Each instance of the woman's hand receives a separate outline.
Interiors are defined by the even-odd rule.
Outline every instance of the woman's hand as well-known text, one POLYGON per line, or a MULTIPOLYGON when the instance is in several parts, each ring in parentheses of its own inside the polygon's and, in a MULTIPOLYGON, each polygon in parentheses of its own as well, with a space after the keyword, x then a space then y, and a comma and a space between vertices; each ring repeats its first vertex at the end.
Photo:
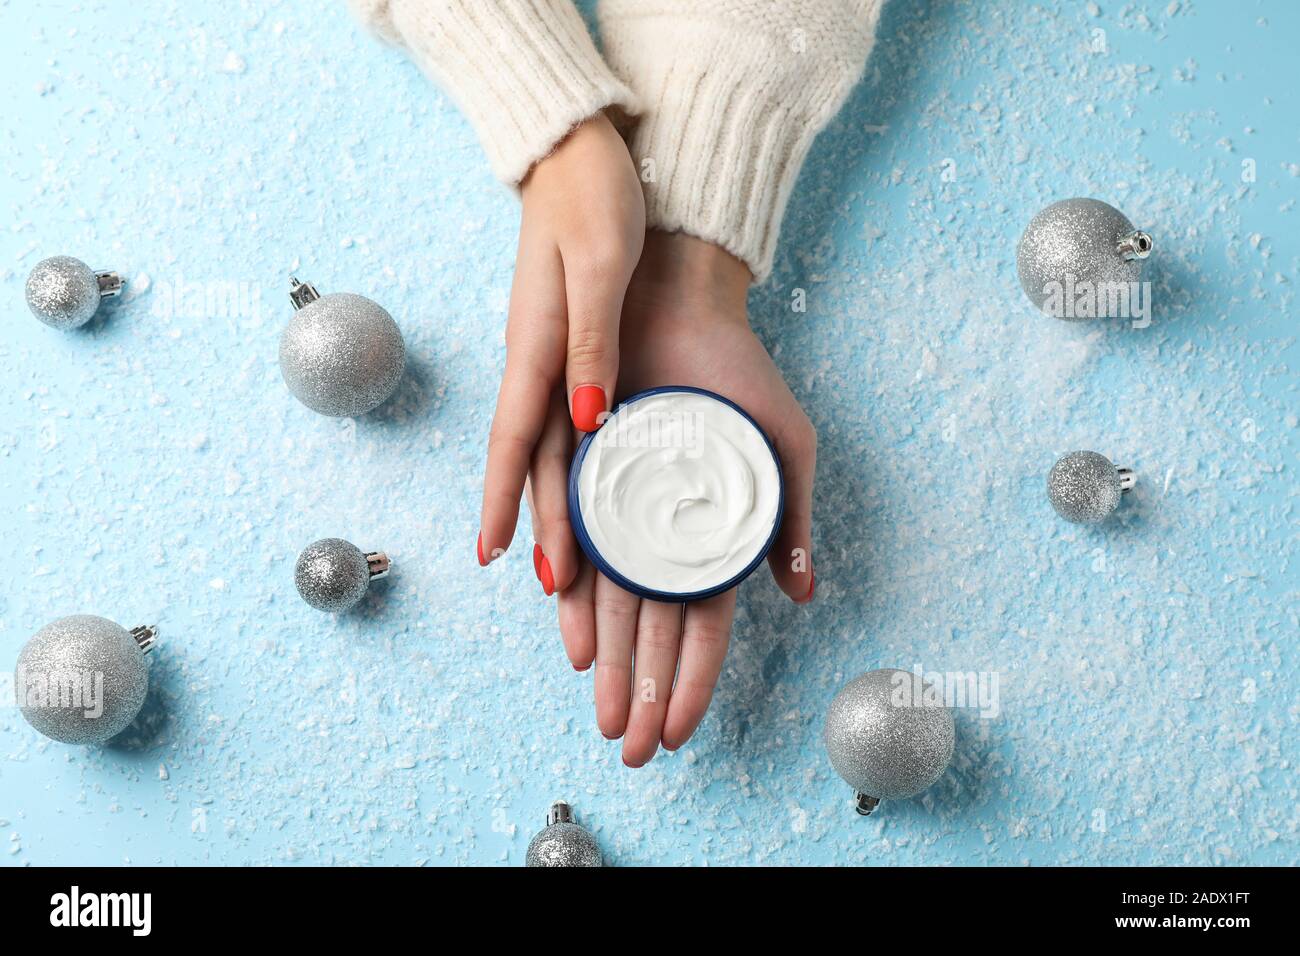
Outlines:
MULTIPOLYGON (((746 296, 751 277, 745 265, 717 246, 689 236, 652 232, 627 292, 622 321, 622 357, 618 386, 619 397, 658 385, 691 385, 706 388, 732 399, 751 414, 773 442, 781 460, 785 485, 785 510, 781 531, 769 554, 769 565, 779 587, 796 603, 810 602, 815 589, 811 553, 811 509, 816 450, 815 430, 747 321, 746 296)), ((559 601, 560 626, 571 663, 584 671, 594 658, 597 725, 608 739, 623 737, 623 762, 637 768, 653 758, 659 745, 674 751, 691 737, 706 712, 726 654, 736 599, 735 590, 685 606, 644 600, 624 591, 584 563, 572 585, 561 590, 559 601)))
POLYGON ((568 524, 566 499, 567 463, 573 428, 595 430, 614 392, 619 364, 619 328, 624 294, 643 247, 645 220, 643 191, 625 144, 604 113, 581 124, 529 173, 522 185, 522 221, 506 331, 507 359, 489 439, 477 557, 482 566, 506 551, 514 535, 521 496, 530 471, 534 529, 540 542, 533 559, 547 594, 570 583, 578 570, 577 549, 568 524))

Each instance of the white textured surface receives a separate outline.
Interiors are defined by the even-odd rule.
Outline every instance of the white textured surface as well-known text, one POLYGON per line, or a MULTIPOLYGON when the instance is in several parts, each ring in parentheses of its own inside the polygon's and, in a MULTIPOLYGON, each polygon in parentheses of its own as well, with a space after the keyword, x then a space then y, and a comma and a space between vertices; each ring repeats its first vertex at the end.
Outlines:
POLYGON ((776 532, 781 496, 781 478, 772 447, 749 418, 714 397, 679 390, 647 396, 621 405, 593 436, 583 456, 578 481, 580 518, 597 554, 627 580, 649 590, 678 595, 694 594, 725 586, 757 561, 776 532))

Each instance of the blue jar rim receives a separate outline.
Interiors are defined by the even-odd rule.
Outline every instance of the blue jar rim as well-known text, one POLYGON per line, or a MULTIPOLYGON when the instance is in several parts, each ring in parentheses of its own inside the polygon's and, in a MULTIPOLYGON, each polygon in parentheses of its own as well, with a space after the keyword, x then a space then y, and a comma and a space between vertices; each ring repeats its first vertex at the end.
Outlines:
POLYGON ((658 386, 632 394, 616 404, 605 421, 624 408, 649 397, 669 393, 690 393, 705 396, 729 406, 750 423, 762 439, 771 455, 777 472, 778 498, 776 515, 770 535, 753 560, 743 569, 727 581, 704 590, 682 593, 661 591, 641 585, 616 571, 596 548, 587 531, 579 505, 579 478, 586 455, 599 430, 586 434, 580 442, 570 465, 568 480, 568 504, 570 523, 580 548, 597 570, 623 589, 644 598, 667 603, 687 603, 706 599, 723 593, 739 585, 765 560, 780 531, 784 516, 784 476, 780 458, 767 434, 751 415, 735 402, 713 391, 693 386, 658 386))

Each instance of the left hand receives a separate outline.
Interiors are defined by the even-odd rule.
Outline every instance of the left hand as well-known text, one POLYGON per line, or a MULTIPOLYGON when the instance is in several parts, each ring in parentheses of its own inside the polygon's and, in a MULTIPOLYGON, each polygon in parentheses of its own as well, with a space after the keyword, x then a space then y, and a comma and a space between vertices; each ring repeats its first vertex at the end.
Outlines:
MULTIPOLYGON (((618 397, 659 385, 692 385, 718 392, 748 410, 772 441, 781 460, 786 489, 783 526, 768 556, 777 585, 797 604, 811 601, 814 589, 811 549, 811 505, 816 452, 816 432, 765 349, 747 325, 746 296, 751 277, 746 266, 719 247, 686 235, 651 232, 624 301, 618 397)), ((560 627, 570 660, 579 671, 596 662, 595 690, 598 727, 608 739, 623 737, 623 761, 637 768, 652 759, 660 744, 673 751, 690 739, 706 712, 726 654, 736 600, 735 590, 687 606, 643 600, 619 588, 584 561, 573 583, 559 592, 560 627)))

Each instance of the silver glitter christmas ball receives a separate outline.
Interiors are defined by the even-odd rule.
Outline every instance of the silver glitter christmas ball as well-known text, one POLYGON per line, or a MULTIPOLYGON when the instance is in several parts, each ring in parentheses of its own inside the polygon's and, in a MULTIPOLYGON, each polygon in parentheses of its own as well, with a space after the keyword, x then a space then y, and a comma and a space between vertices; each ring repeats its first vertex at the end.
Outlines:
POLYGON ((602 867, 602 857, 594 838, 585 828, 573 822, 571 809, 567 803, 555 802, 548 813, 547 825, 532 838, 527 849, 526 867, 602 867))
POLYGON ((384 575, 389 570, 389 559, 381 552, 365 553, 345 539, 327 538, 311 543, 298 557, 295 568, 295 584, 304 602, 320 610, 336 613, 346 611, 358 603, 367 592, 371 579, 384 575))
POLYGON ((120 277, 113 273, 97 274, 83 262, 70 256, 55 256, 43 260, 34 267, 27 280, 25 289, 27 302, 34 315, 45 324, 60 330, 70 330, 82 326, 94 316, 103 297, 120 293, 122 284, 120 277))
POLYGON ((156 634, 152 628, 138 628, 131 632, 107 619, 90 615, 74 615, 59 619, 45 626, 31 638, 20 653, 15 670, 15 692, 24 718, 37 730, 56 741, 73 744, 100 744, 112 738, 129 726, 140 711, 148 692, 148 668, 144 657, 156 634))
POLYGON ((1136 480, 1130 469, 1119 469, 1101 454, 1091 451, 1074 451, 1061 458, 1052 468, 1047 479, 1048 497, 1057 513, 1066 520, 1077 523, 1095 523, 1104 520, 1117 508, 1122 494, 1130 489, 1136 480))
POLYGON ((311 286, 294 281, 290 296, 297 310, 281 337, 279 355, 282 376, 290 391, 306 406, 324 415, 349 418, 367 413, 388 399, 398 387, 405 365, 405 345, 399 328, 387 311, 371 300, 356 294, 338 293, 319 296, 311 286))
POLYGON ((859 795, 859 812, 869 813, 880 799, 906 799, 928 788, 942 776, 953 754, 955 735, 953 718, 948 708, 925 699, 920 679, 913 673, 892 669, 879 669, 862 674, 845 685, 830 704, 824 731, 824 741, 833 767, 859 795))
POLYGON ((1021 238, 1017 250, 1018 273, 1022 287, 1037 308, 1057 318, 1074 319, 1122 317, 1126 303, 1130 303, 1140 277, 1142 261, 1150 254, 1153 244, 1150 235, 1137 229, 1121 212, 1103 201, 1087 198, 1073 198, 1050 204, 1032 219, 1021 238))

